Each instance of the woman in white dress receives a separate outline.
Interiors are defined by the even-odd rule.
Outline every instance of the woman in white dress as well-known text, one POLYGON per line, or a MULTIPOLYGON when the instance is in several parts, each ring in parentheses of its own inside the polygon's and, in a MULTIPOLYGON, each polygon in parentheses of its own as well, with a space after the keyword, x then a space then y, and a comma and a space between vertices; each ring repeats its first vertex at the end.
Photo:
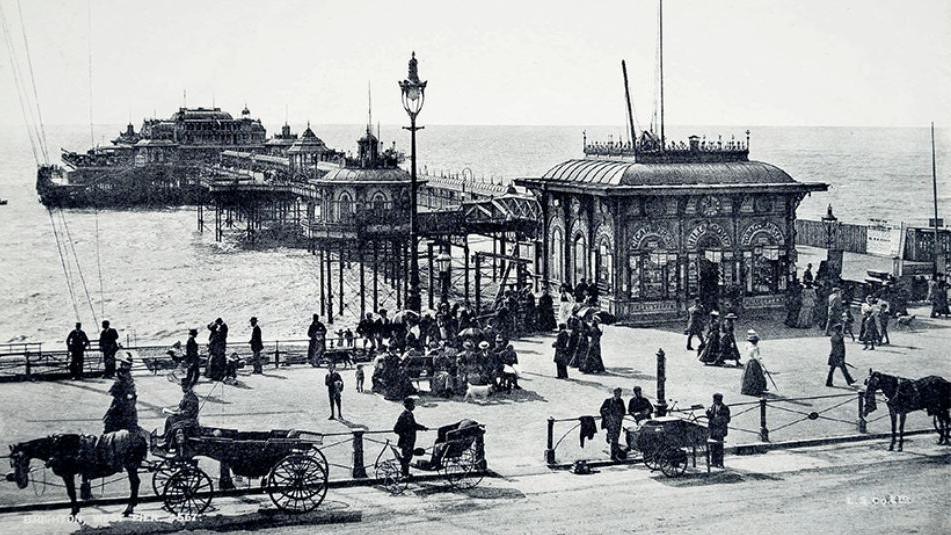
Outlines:
POLYGON ((816 306, 817 298, 816 289, 809 287, 802 289, 801 298, 801 304, 799 316, 797 324, 797 328, 813 328, 815 325, 815 318, 814 311, 816 306))

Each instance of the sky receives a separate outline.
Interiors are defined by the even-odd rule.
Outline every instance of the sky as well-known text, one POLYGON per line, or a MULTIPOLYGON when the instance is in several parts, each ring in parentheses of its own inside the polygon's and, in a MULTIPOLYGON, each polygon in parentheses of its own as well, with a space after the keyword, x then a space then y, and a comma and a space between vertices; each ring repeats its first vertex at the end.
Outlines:
MULTIPOLYGON (((656 0, 438 1, 255 1, 20 0, 44 119, 47 124, 88 124, 91 115, 96 124, 138 123, 148 115, 168 116, 180 106, 218 105, 236 114, 245 104, 268 125, 285 120, 323 124, 362 123, 367 117, 368 85, 372 93, 374 120, 393 125, 405 120, 396 82, 404 78, 410 51, 418 53, 420 77, 429 81, 421 124, 614 125, 627 121, 619 61, 626 58, 638 123, 649 123, 655 100, 657 5, 656 0)), ((921 126, 935 120, 940 126, 951 124, 951 2, 944 0, 883 1, 879 0, 667 0, 664 4, 665 119, 668 124, 758 126, 921 126)), ((8 52, 0 53, 0 124, 22 123, 8 52)), ((23 46, 16 0, 0 0, 23 69, 23 46)))

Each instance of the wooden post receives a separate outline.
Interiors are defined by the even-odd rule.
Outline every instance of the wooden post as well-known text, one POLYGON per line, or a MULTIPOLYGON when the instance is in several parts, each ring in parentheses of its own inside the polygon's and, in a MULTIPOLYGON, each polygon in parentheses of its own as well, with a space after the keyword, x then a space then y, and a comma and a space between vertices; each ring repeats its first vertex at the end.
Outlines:
POLYGON ((470 261, 470 254, 468 242, 468 233, 464 240, 463 252, 464 260, 464 286, 465 302, 470 303, 470 269, 469 265, 470 261))
POLYGON ((378 242, 374 240, 372 249, 373 273, 373 288, 372 292, 373 312, 377 312, 379 309, 378 297, 379 275, 380 270, 378 260, 378 242))
POLYGON ((392 278, 394 287, 396 291, 396 307, 399 311, 402 307, 402 293, 400 285, 400 275, 401 269, 398 269, 402 262, 401 256, 402 246, 398 242, 393 242, 393 253, 391 263, 395 278, 392 278))
POLYGON ((339 268, 338 281, 338 292, 339 296, 338 300, 339 304, 338 314, 341 318, 344 314, 344 274, 345 262, 344 255, 345 253, 343 240, 340 244, 338 268, 339 268))
POLYGON ((333 261, 332 256, 332 249, 328 248, 327 247, 326 270, 327 300, 327 320, 331 325, 333 322, 333 300, 334 296, 333 291, 333 280, 332 265, 333 261))
POLYGON ((475 255, 475 315, 478 316, 481 314, 481 255, 477 252, 475 255))
POLYGON ((495 282, 497 278, 496 271, 497 261, 496 254, 498 254, 498 249, 497 238, 493 234, 492 239, 492 247, 493 245, 492 252, 493 254, 491 262, 492 266, 492 281, 495 282))
POLYGON ((365 284, 365 251, 361 246, 359 258, 360 297, 360 321, 366 316, 365 284))
POLYGON ((319 275, 320 307, 319 305, 320 315, 326 316, 325 303, 325 294, 324 257, 324 253, 323 249, 320 249, 318 257, 319 267, 319 275))
POLYGON ((364 464, 364 447, 363 440, 364 430, 353 430, 353 458, 352 477, 355 479, 363 479, 367 478, 367 475, 364 464))
POLYGON ((480 429, 475 438, 475 453, 477 461, 476 466, 478 470, 483 471, 487 470, 487 463, 485 457, 485 453, 484 430, 480 429))
POLYGON ((858 416, 857 425, 859 433, 867 433, 867 422, 865 418, 864 409, 864 401, 865 391, 859 391, 857 394, 858 412, 858 416))
POLYGON ((280 365, 280 354, 279 341, 275 340, 275 349, 274 353, 275 357, 274 367, 279 369, 280 365))
POLYGON ((763 442, 769 442, 769 437, 767 425, 767 418, 766 414, 767 410, 767 399, 765 396, 760 399, 760 440, 763 442))
POLYGON ((548 465, 554 465, 556 461, 555 460, 554 439, 553 441, 555 420, 553 417, 549 417, 547 421, 547 438, 545 454, 545 460, 548 465))
POLYGON ((428 305, 431 310, 434 305, 434 283, 433 279, 434 275, 433 256, 433 244, 429 243, 427 247, 427 257, 429 281, 428 282, 428 305))
MULTIPOLYGON (((503 233, 499 240, 499 253, 503 255, 507 255, 507 246, 506 235, 503 233)), ((500 274, 505 272, 506 263, 504 259, 500 259, 498 263, 498 270, 500 274)), ((498 294, 501 295, 501 292, 498 294)))

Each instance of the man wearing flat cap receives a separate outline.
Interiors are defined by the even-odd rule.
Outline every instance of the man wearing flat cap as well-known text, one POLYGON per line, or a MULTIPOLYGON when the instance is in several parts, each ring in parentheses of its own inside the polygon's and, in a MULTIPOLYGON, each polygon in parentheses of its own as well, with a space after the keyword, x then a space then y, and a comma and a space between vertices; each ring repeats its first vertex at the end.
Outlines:
POLYGON ((708 427, 710 434, 710 441, 709 446, 712 466, 723 468, 723 459, 724 453, 723 446, 723 442, 728 433, 728 428, 731 418, 730 409, 723 401, 723 394, 716 392, 713 396, 713 404, 706 410, 706 414, 708 421, 708 427))

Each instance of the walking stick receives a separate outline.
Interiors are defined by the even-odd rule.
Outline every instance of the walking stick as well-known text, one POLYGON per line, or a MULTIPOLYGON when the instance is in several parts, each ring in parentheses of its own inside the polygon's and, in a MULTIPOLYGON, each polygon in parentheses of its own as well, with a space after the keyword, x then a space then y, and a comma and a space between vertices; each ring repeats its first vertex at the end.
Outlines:
POLYGON ((772 384, 776 390, 778 390, 778 386, 775 382, 771 374, 762 362, 760 362, 760 364, 765 374, 769 379, 772 384))

